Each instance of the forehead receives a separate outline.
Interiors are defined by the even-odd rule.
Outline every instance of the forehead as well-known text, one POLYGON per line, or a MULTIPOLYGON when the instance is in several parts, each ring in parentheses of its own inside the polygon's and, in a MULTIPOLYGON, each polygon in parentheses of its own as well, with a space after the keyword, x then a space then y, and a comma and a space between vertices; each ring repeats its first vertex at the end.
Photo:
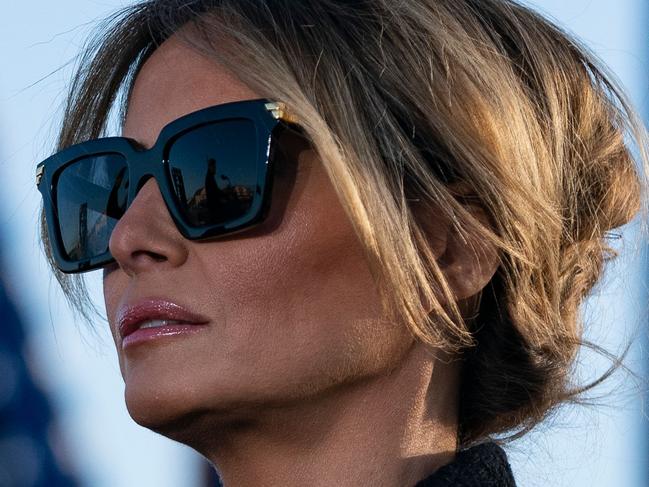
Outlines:
POLYGON ((177 35, 173 35, 155 50, 142 67, 135 81, 129 102, 126 120, 122 129, 122 135, 136 139, 147 148, 153 145, 161 129, 168 123, 182 116, 205 107, 229 102, 262 97, 240 81, 234 74, 190 46, 177 35))

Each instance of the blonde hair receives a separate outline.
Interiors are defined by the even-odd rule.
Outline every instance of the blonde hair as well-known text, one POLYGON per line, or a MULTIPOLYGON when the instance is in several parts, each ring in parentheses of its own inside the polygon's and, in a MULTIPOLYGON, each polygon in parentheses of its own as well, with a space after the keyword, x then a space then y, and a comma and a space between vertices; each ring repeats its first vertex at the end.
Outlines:
MULTIPOLYGON (((582 387, 570 388, 570 368, 583 341, 579 306, 603 273, 603 265, 617 254, 608 244, 606 232, 630 221, 646 205, 646 182, 624 140, 629 133, 637 145, 646 175, 648 135, 613 76, 583 45, 535 12, 510 0, 392 0, 294 2, 286 0, 152 0, 127 8, 108 20, 102 34, 90 44, 71 87, 58 148, 104 135, 112 106, 120 106, 123 120, 132 82, 142 64, 161 42, 175 33, 229 69, 262 96, 287 103, 318 154, 363 245, 388 317, 405 322, 415 337, 433 348, 461 356, 464 364, 460 387, 459 442, 463 447, 494 434, 519 429, 509 440, 528 432, 562 402, 571 401, 606 377, 582 387), (475 320, 463 317, 451 289, 434 256, 422 226, 440 218, 448 219, 459 238, 496 247, 501 262, 496 274, 480 294, 475 320), (480 205, 491 222, 485 226, 467 209, 468 204, 480 205), (454 191, 460 185, 470 191, 454 191)), ((53 269, 71 303, 88 319, 88 300, 81 276, 67 276, 53 269)), ((51 263, 46 229, 42 221, 42 237, 51 263)))

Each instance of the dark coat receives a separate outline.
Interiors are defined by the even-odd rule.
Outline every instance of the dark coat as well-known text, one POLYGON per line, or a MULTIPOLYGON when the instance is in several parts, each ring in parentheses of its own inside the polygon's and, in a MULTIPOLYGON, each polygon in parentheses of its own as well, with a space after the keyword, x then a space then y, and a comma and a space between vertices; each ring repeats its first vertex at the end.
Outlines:
POLYGON ((430 476, 418 483, 415 487, 509 487, 516 487, 514 477, 505 452, 500 446, 493 442, 486 442, 458 452, 453 461, 441 467, 430 476))

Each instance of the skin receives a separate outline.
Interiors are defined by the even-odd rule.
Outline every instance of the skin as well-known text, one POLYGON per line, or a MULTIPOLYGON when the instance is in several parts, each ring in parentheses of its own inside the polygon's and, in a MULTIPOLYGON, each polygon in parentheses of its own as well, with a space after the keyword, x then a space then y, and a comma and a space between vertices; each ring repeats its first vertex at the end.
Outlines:
MULTIPOLYGON (((212 462, 227 486, 360 485, 391 486, 412 485, 453 459, 456 447, 458 362, 445 364, 414 340, 403 324, 387 322, 380 313, 379 296, 355 234, 315 152, 295 139, 286 146, 297 162, 296 177, 278 176, 270 216, 262 225, 224 239, 207 242, 188 242, 177 230, 165 206, 155 180, 149 179, 116 227, 110 239, 110 249, 117 262, 104 270, 104 294, 108 318, 118 353, 128 411, 136 423, 194 448, 212 462), (120 305, 151 297, 165 298, 210 318, 210 325, 197 334, 164 338, 122 351, 115 315, 120 305)), ((261 97, 227 71, 172 37, 154 52, 137 77, 122 134, 152 147, 162 127, 180 116, 210 105, 261 97)), ((489 264, 478 269, 440 221, 429 229, 458 295, 474 295, 490 278, 496 266, 489 264)))

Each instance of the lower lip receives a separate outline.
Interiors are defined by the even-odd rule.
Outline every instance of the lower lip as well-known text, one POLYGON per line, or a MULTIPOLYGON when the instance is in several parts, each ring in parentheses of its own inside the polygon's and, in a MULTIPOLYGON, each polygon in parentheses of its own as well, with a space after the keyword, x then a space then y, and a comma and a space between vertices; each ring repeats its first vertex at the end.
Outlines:
POLYGON ((139 344, 166 337, 172 337, 190 335, 198 332, 206 328, 206 324, 175 324, 173 325, 169 325, 157 327, 139 329, 123 338, 122 343, 122 349, 129 348, 139 344))

